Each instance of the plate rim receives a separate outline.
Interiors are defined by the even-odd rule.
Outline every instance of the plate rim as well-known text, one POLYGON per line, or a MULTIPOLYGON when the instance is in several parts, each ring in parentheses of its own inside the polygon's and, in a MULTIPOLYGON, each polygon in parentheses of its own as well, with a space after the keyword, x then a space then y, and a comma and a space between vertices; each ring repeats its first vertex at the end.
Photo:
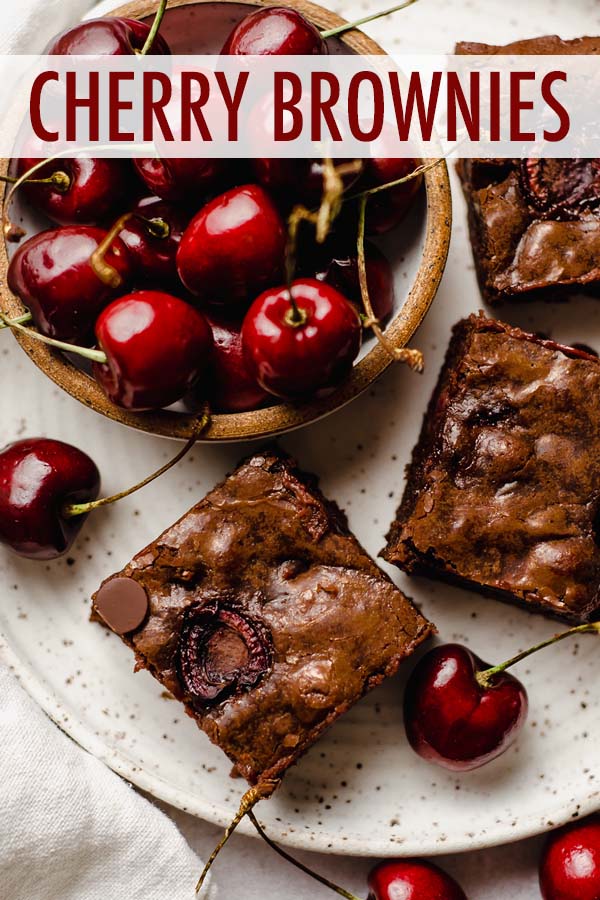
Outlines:
MULTIPOLYGON (((573 797, 573 806, 559 799, 556 808, 530 814, 516 826, 514 816, 495 820, 485 827, 453 837, 448 833, 429 844, 420 839, 385 840, 346 833, 342 841, 338 834, 298 829, 277 831, 274 825, 269 827, 270 838, 289 848, 346 857, 383 858, 418 856, 423 857, 441 856, 477 851, 510 844, 543 834, 598 811, 600 804, 600 787, 582 800, 573 797)), ((125 754, 107 744, 77 717, 77 710, 63 706, 61 701, 20 657, 10 644, 6 635, 0 628, 0 663, 5 664, 27 693, 59 728, 81 748, 102 762, 111 770, 139 789, 183 812, 224 829, 233 817, 234 807, 220 808, 196 795, 186 795, 163 778, 146 770, 143 765, 134 765, 125 754)), ((237 830, 241 835, 258 839, 257 833, 249 822, 242 820, 237 830)))

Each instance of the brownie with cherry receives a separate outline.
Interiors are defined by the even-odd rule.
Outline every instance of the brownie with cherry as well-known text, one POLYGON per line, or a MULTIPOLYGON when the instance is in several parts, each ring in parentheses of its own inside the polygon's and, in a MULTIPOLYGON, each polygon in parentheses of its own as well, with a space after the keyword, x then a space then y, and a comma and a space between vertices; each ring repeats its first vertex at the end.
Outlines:
POLYGON ((117 631, 136 655, 136 667, 148 669, 184 706, 196 723, 231 758, 237 772, 253 784, 278 780, 333 722, 367 692, 388 676, 432 633, 432 627, 366 553, 349 530, 344 514, 318 490, 315 478, 299 471, 291 459, 276 450, 255 454, 139 554, 124 569, 105 581, 94 597, 94 615, 117 631), (141 622, 136 617, 141 592, 147 599, 147 613, 141 622))
MULTIPOLYGON (((596 159, 568 159, 530 158, 526 159, 464 159, 457 165, 468 206, 470 236, 475 264, 483 297, 490 303, 559 297, 583 290, 597 290, 600 279, 600 161, 596 159)), ((457 54, 496 55, 596 55, 600 54, 600 38, 594 37, 566 40, 552 35, 499 46, 466 42, 457 44, 457 54)))

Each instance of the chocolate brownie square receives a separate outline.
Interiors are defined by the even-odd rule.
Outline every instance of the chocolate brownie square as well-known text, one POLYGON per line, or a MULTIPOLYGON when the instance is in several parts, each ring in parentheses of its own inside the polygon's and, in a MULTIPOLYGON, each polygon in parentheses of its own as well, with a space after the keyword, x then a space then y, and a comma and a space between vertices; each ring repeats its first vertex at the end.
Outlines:
MULTIPOLYGON (((491 303, 509 300, 567 295, 579 289, 596 290, 600 281, 600 159, 539 159, 531 158, 526 160, 480 159, 463 160, 457 165, 468 205, 469 227, 476 268, 483 296, 491 303)), ((600 54, 600 38, 588 37, 565 41, 556 36, 546 36, 500 46, 472 43, 459 43, 456 48, 457 54, 495 55, 499 54, 558 55, 600 54)))
POLYGON ((383 557, 408 572, 430 575, 575 622, 585 622, 600 605, 600 553, 597 530, 600 501, 600 405, 594 401, 600 394, 600 361, 588 353, 551 342, 481 316, 472 316, 457 325, 413 455, 404 496, 387 539, 383 557))
POLYGON ((230 756, 236 771, 254 785, 278 780, 334 720, 397 668, 434 629, 376 565, 348 529, 345 515, 319 491, 315 478, 300 472, 290 458, 273 449, 254 455, 138 555, 122 571, 106 580, 94 597, 94 613, 114 628, 136 654, 136 668, 147 668, 186 708, 202 730, 230 756))

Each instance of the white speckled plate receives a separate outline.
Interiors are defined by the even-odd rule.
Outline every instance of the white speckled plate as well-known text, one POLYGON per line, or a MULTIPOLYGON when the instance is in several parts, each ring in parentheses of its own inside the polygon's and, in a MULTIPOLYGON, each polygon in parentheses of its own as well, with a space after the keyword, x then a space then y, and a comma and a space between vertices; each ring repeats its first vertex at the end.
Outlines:
MULTIPOLYGON (((405 741, 401 716, 402 676, 387 683, 345 716, 287 777, 281 791, 260 809, 272 835, 286 844, 332 852, 375 855, 443 853, 493 845, 530 835, 600 806, 598 771, 600 646, 591 637, 557 647, 518 667, 531 695, 531 716, 520 741, 508 754, 478 772, 456 777, 415 757, 405 741)), ((221 824, 230 820, 244 787, 229 778, 229 763, 147 673, 132 674, 131 652, 113 635, 87 621, 90 594, 104 576, 117 569, 215 483, 250 448, 246 446, 200 447, 177 469, 141 494, 93 516, 69 559, 46 565, 27 562, 0 551, 2 652, 29 691, 68 734, 136 784, 180 808, 221 824)), ((429 363, 422 379, 400 368, 390 372, 374 390, 334 416, 283 441, 307 469, 320 473, 325 491, 347 509, 352 527, 371 553, 378 553, 403 487, 403 473, 454 321, 481 306, 466 238, 464 205, 455 189, 455 235, 449 264, 439 296, 417 337, 429 363)), ((71 441, 91 453, 104 472, 104 489, 111 493, 158 466, 174 449, 170 444, 129 431, 90 412, 44 379, 6 333, 1 337, 0 358, 3 375, 0 408, 3 440, 40 433, 71 441)), ((390 50, 421 46, 425 35, 430 48, 444 50, 458 38, 501 40, 553 31, 568 36, 600 32, 600 8, 595 0, 530 0, 525 4, 516 0, 423 0, 420 5, 371 31, 390 50)), ((554 632, 557 625, 493 601, 434 583, 393 575, 439 627, 441 639, 464 641, 489 661, 498 661, 554 632)), ((583 298, 561 306, 536 304, 503 311, 507 319, 567 341, 584 341, 600 350, 600 303, 583 298)), ((338 6, 349 18, 374 4, 338 6)))

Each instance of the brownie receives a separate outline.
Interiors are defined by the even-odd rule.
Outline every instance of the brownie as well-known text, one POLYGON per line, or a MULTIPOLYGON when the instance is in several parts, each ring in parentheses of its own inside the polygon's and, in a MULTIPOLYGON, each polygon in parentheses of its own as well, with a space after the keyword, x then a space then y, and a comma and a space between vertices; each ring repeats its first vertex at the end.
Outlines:
POLYGON ((136 654, 136 669, 147 669, 179 700, 201 728, 232 760, 236 771, 254 785, 277 780, 337 717, 397 668, 434 629, 367 554, 349 530, 345 515, 319 491, 315 478, 299 471, 289 457, 272 448, 242 462, 237 470, 138 555, 122 571, 106 580, 94 597, 94 613, 118 631, 136 654))
POLYGON ((557 344, 481 316, 472 316, 457 325, 410 464, 404 496, 387 538, 383 557, 408 572, 431 575, 574 622, 585 622, 599 606, 600 562, 597 529, 600 500, 600 404, 600 360, 586 352, 557 344))
MULTIPOLYGON (((458 167, 469 210, 469 227, 476 268, 483 296, 492 304, 506 300, 562 297, 579 289, 596 291, 600 282, 600 159, 535 159, 527 160, 481 159, 462 160, 458 167)), ((556 36, 546 36, 499 46, 474 43, 458 43, 456 54, 494 55, 499 54, 561 55, 600 54, 600 38, 588 37, 565 41, 556 36)))

